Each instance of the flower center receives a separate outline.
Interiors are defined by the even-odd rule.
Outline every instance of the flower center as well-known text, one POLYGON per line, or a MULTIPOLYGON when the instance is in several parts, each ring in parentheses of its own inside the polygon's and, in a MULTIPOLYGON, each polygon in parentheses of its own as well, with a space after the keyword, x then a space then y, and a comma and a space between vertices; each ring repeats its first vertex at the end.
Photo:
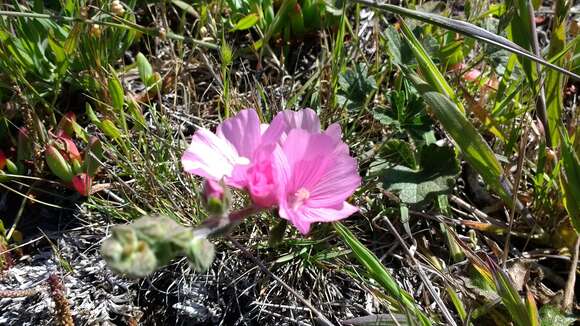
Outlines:
POLYGON ((310 196, 310 192, 306 189, 303 187, 297 190, 294 194, 290 196, 289 204, 293 210, 296 210, 301 207, 310 196))

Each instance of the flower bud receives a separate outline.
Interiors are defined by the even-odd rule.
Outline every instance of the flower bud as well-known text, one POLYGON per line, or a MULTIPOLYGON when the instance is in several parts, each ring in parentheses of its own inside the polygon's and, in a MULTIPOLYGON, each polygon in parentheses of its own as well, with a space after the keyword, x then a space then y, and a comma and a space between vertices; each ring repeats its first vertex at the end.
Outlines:
POLYGON ((204 271, 208 270, 212 263, 214 259, 215 255, 215 247, 211 242, 204 238, 197 238, 193 237, 185 249, 185 254, 193 268, 198 271, 204 271))
POLYGON ((210 215, 222 215, 229 211, 230 202, 229 193, 228 189, 223 185, 219 182, 212 180, 206 179, 204 185, 204 203, 210 215))
POLYGON ((111 12, 117 16, 123 16, 125 12, 125 10, 122 5, 118 0, 115 0, 111 2, 111 7, 110 5, 111 12))
POLYGON ((80 173, 72 178, 72 184, 76 191, 83 196, 88 196, 90 193, 92 179, 88 174, 84 173, 80 173))
POLYGON ((104 241, 101 249, 101 253, 106 261, 114 270, 132 277, 144 277, 151 273, 159 266, 157 258, 154 252, 147 242, 140 240, 136 231, 129 225, 113 227, 111 237, 104 241))
POLYGON ((93 37, 98 38, 101 36, 102 32, 101 26, 97 24, 92 24, 89 31, 89 35, 93 37))
POLYGON ((3 151, 1 149, 0 152, 0 170, 3 170, 6 165, 6 157, 3 151))
POLYGON ((67 112, 61 119, 58 124, 57 129, 57 135, 61 136, 64 134, 63 133, 70 137, 72 137, 74 133, 74 125, 76 122, 76 116, 74 112, 67 112))
POLYGON ((72 161, 72 160, 76 160, 80 161, 81 160, 81 156, 79 151, 77 147, 71 138, 66 135, 61 135, 63 136, 58 137, 59 145, 58 143, 60 151, 61 149, 61 153, 65 158, 66 159, 72 161))
POLYGON ((48 145, 45 151, 45 155, 46 161, 51 172, 59 178, 66 183, 72 182, 73 176, 72 169, 70 165, 56 148, 52 145, 48 145))

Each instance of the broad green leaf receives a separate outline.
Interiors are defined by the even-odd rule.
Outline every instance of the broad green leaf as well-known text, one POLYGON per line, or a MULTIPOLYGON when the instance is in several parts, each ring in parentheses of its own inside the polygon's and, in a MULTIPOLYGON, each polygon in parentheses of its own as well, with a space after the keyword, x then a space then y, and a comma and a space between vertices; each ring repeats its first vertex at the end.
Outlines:
POLYGON ((460 171, 459 163, 455 157, 455 151, 448 147, 440 147, 434 144, 423 147, 421 154, 420 170, 416 170, 400 165, 393 167, 384 169, 382 179, 383 188, 388 191, 397 192, 399 197, 403 203, 416 206, 423 206, 429 203, 439 195, 447 194, 451 190, 456 178, 460 171))
POLYGON ((259 20, 259 15, 255 13, 253 13, 244 17, 237 22, 233 29, 234 30, 246 30, 254 26, 259 20))
POLYGON ((462 152, 465 158, 470 164, 482 177, 487 184, 508 204, 512 204, 512 198, 510 194, 504 187, 502 180, 504 179, 501 167, 493 152, 489 146, 478 131, 449 98, 437 91, 413 72, 407 69, 403 69, 404 73, 415 85, 434 114, 445 130, 451 137, 454 142, 462 152))

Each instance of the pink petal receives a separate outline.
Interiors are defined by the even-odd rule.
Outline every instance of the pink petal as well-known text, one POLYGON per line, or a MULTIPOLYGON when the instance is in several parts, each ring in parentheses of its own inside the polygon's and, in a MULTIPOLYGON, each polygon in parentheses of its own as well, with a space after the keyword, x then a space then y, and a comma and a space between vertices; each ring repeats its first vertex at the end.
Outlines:
POLYGON ((261 128, 259 118, 255 110, 251 109, 240 111, 237 115, 231 118, 227 119, 218 126, 216 133, 218 137, 226 139, 234 146, 240 156, 250 158, 253 152, 260 143, 261 135, 261 128))
POLYGON ((196 132, 192 138, 192 142, 183 155, 181 160, 185 171, 192 174, 215 180, 219 180, 226 176, 230 176, 236 164, 246 164, 250 162, 246 159, 239 156, 235 148, 227 141, 217 136, 207 129, 201 129, 196 132))
POLYGON ((341 220, 346 218, 357 212, 358 208, 346 202, 340 204, 333 207, 329 207, 315 208, 304 206, 302 210, 299 212, 302 220, 309 223, 316 222, 329 222, 341 220))
POLYGON ((320 122, 318 117, 312 109, 307 108, 299 111, 285 110, 278 113, 272 121, 272 124, 283 122, 285 126, 286 133, 293 129, 303 129, 308 131, 312 133, 316 133, 320 132, 320 122))
POLYGON ((332 138, 336 143, 335 154, 347 154, 348 156, 349 151, 348 147, 344 142, 343 143, 341 138, 342 136, 341 128, 339 124, 338 123, 334 123, 329 126, 324 133, 332 138))
POLYGON ((361 178, 358 174, 356 160, 349 156, 341 155, 335 157, 327 167, 326 171, 313 187, 309 188, 310 194, 307 205, 310 207, 324 207, 335 206, 341 203, 349 197, 361 185, 361 178))
POLYGON ((301 187, 310 187, 315 184, 323 176, 330 157, 335 147, 333 139, 323 134, 312 134, 305 130, 299 129, 292 129, 283 145, 283 150, 292 172, 292 175, 286 187, 288 192, 293 192, 301 187))
POLYGON ((304 219, 295 211, 287 207, 287 202, 285 201, 280 203, 279 209, 279 213, 280 217, 290 221, 304 236, 310 231, 310 225, 311 223, 304 219))
POLYGON ((286 122, 281 118, 277 118, 277 116, 263 133, 262 135, 261 142, 262 144, 275 143, 279 141, 283 133, 286 132, 287 128, 286 122))

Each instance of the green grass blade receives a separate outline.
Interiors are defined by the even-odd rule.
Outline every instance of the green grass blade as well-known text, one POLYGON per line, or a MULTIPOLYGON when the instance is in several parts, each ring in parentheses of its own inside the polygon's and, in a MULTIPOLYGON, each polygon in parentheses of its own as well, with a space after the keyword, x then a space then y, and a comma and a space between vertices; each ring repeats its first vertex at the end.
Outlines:
MULTIPOLYGON (((563 96, 564 80, 563 76, 553 71, 549 71, 546 77, 546 104, 548 125, 552 142, 552 146, 557 147, 560 140, 558 128, 561 118, 561 113, 564 109, 563 100, 563 96)), ((567 17, 572 1, 558 0, 556 2, 555 12, 548 57, 554 57, 565 48, 566 42, 566 27, 567 17)), ((563 65, 565 58, 561 58, 554 62, 558 65, 563 65)))
POLYGON ((571 222, 577 233, 580 233, 580 161, 576 153, 564 127, 560 124, 559 128, 562 147, 561 145, 562 155, 562 173, 560 176, 561 185, 564 195, 563 201, 570 218, 571 222))
POLYGON ((337 232, 345 242, 352 250, 356 258, 365 268, 373 279, 375 279, 388 293, 392 297, 401 303, 402 307, 407 309, 415 315, 422 325, 430 325, 433 323, 417 307, 411 295, 400 288, 397 283, 375 255, 359 241, 352 232, 342 224, 338 222, 333 224, 337 232))
POLYGON ((450 98, 455 102, 456 106, 461 112, 465 113, 465 109, 462 104, 455 95, 455 93, 451 87, 447 82, 419 41, 404 21, 401 19, 400 21, 403 34, 415 56, 420 68, 421 72, 426 79, 428 83, 434 87, 439 92, 450 98))
POLYGON ((386 3, 379 3, 373 0, 353 0, 353 2, 363 4, 375 8, 415 19, 447 29, 461 34, 499 47, 508 51, 527 58, 580 81, 580 76, 570 71, 549 62, 531 53, 527 50, 503 37, 467 22, 461 21, 430 13, 418 11, 386 3))

